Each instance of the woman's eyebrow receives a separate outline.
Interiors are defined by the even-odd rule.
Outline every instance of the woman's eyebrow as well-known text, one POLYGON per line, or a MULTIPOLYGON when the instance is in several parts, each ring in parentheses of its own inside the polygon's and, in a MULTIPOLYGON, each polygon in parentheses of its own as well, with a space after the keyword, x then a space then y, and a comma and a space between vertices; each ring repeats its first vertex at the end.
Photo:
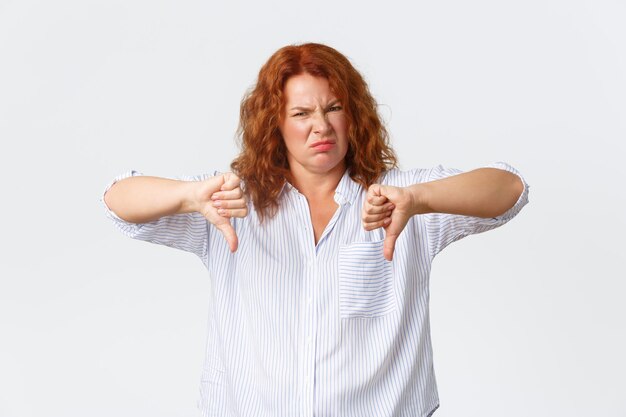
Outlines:
MULTIPOLYGON (((309 110, 313 109, 311 107, 301 106, 296 106, 289 109, 292 110, 309 110)), ((337 99, 334 99, 326 106, 330 107, 335 105, 341 101, 342 100, 337 99)))

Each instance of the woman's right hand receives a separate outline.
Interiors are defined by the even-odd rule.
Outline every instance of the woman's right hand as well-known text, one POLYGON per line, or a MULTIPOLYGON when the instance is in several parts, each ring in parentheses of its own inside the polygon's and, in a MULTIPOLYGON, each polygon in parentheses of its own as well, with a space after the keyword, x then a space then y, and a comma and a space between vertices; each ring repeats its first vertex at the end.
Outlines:
POLYGON ((207 179, 196 184, 192 193, 191 200, 195 211, 199 212, 221 232, 228 243, 231 252, 235 252, 238 245, 238 239, 234 229, 230 222, 230 217, 245 217, 248 213, 247 202, 240 186, 240 179, 235 173, 224 173, 207 179))

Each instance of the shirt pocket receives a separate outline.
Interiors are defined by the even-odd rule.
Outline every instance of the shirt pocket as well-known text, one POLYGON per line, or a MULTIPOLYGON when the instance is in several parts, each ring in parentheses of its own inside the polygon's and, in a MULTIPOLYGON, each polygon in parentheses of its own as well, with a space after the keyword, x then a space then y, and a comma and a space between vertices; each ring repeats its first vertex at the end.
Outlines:
POLYGON ((341 318, 351 318, 360 317, 369 318, 382 316, 397 310, 397 303, 393 283, 392 264, 383 257, 383 240, 371 242, 360 242, 342 246, 339 250, 339 305, 341 318))

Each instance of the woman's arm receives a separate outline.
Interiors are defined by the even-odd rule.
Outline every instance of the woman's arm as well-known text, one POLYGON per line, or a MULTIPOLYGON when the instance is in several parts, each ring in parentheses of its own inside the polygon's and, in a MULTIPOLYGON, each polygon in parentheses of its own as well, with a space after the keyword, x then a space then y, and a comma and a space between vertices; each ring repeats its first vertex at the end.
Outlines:
POLYGON ((142 176, 137 176, 126 178, 115 183, 104 195, 104 201, 108 208, 123 220, 133 223, 147 223, 169 215, 198 212, 218 228, 228 241, 231 251, 235 251, 238 243, 236 234, 229 221, 229 217, 244 217, 247 213, 247 205, 240 187, 240 180, 235 174, 228 173, 208 178, 203 181, 182 181, 156 177, 142 176))
POLYGON ((148 176, 134 176, 118 181, 108 190, 104 196, 105 203, 112 211, 125 221, 133 223, 147 223, 168 215, 187 213, 195 211, 192 207, 192 198, 197 182, 184 181, 148 176))
POLYGON ((520 178, 515 174, 496 168, 482 168, 434 181, 411 185, 408 189, 410 195, 412 215, 431 213, 446 213, 487 218, 501 215, 513 206, 522 193, 524 186, 520 178))
POLYGON ((493 168, 482 168, 433 181, 415 184, 407 187, 397 187, 386 185, 374 184, 368 190, 366 201, 363 207, 363 225, 366 230, 373 230, 383 226, 386 231, 384 250, 386 259, 391 260, 396 240, 410 218, 415 214, 446 213, 487 218, 499 216, 512 208, 523 192, 524 184, 518 176, 504 170, 493 168))

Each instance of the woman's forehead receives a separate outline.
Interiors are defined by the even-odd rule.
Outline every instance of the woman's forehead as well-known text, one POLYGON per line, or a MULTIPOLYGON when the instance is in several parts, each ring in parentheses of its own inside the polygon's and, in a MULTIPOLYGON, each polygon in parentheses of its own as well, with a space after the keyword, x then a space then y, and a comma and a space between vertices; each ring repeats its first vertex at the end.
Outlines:
POLYGON ((331 101, 337 99, 336 95, 333 91, 327 78, 313 76, 307 73, 290 77, 285 84, 283 91, 285 98, 287 102, 306 102, 331 101))

